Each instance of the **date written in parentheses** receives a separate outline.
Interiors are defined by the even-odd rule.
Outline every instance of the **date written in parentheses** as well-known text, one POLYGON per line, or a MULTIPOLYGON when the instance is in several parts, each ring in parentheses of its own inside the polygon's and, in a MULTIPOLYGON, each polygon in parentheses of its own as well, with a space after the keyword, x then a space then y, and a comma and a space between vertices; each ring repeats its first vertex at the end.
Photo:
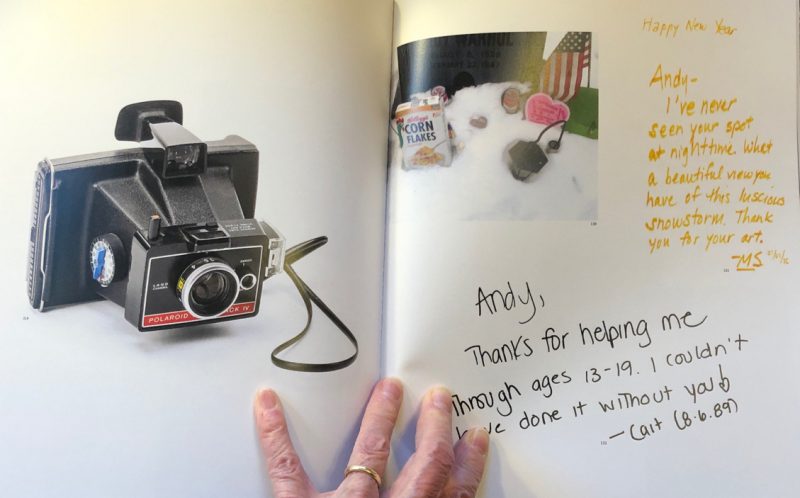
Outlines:
POLYGON ((701 409, 685 411, 686 410, 673 410, 673 420, 677 428, 681 431, 698 426, 704 422, 725 417, 734 414, 738 413, 738 404, 733 398, 729 398, 721 402, 715 403, 710 410, 701 410, 701 409))
MULTIPOLYGON (((681 431, 694 427, 701 426, 704 422, 729 416, 738 413, 738 403, 732 398, 728 398, 727 400, 714 404, 710 410, 673 410, 673 421, 676 427, 681 431)), ((628 436, 633 442, 641 442, 651 438, 662 432, 665 428, 664 424, 657 416, 650 421, 643 423, 631 424, 627 430, 620 431, 608 437, 608 440, 601 441, 601 445, 606 446, 609 440, 622 436, 628 436)))

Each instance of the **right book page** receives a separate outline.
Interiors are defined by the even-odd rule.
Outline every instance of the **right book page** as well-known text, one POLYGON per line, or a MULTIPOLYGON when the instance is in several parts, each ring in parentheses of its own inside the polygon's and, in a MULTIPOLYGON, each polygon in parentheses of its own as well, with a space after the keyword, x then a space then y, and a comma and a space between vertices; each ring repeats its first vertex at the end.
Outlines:
POLYGON ((756 8, 751 2, 438 1, 397 0, 395 8, 395 54, 390 153, 385 323, 385 370, 406 382, 407 397, 393 457, 401 464, 412 454, 416 403, 431 384, 444 384, 453 391, 454 437, 477 424, 489 429, 492 444, 481 497, 541 497, 794 496, 800 441, 797 413, 800 408, 800 347, 796 311, 800 296, 797 137, 797 3, 787 0, 756 8))

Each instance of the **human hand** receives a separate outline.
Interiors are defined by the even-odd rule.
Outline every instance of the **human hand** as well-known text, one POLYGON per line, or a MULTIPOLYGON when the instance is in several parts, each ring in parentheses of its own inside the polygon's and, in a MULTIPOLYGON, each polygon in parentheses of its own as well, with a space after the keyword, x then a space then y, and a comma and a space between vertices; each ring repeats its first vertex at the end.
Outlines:
MULTIPOLYGON (((375 498, 381 495, 388 498, 470 498, 474 496, 482 478, 488 447, 488 433, 482 429, 470 429, 453 448, 451 429, 452 417, 450 392, 439 387, 429 390, 423 398, 416 430, 416 451, 406 463, 391 488, 379 491, 378 481, 363 471, 349 472, 336 490, 325 493, 318 492, 306 474, 291 442, 280 402, 274 391, 267 389, 260 391, 254 403, 255 419, 275 498, 347 497, 352 498, 375 498)), ((397 379, 386 378, 377 383, 369 400, 348 466, 358 465, 373 469, 379 476, 384 473, 389 454, 391 437, 403 397, 402 385, 397 379)))

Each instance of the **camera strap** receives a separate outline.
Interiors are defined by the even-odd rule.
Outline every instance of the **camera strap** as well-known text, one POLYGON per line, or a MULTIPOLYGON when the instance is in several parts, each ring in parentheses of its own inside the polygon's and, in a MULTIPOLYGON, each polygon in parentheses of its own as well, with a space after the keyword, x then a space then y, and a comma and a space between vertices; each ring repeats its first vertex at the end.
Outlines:
POLYGON ((284 270, 294 284, 304 302, 307 313, 307 321, 300 333, 276 347, 272 352, 271 357, 273 364, 284 369, 305 372, 328 372, 345 368, 354 362, 358 354, 358 341, 348 328, 322 300, 299 276, 290 265, 327 243, 327 237, 321 236, 307 241, 294 246, 286 251, 284 263, 284 270), (355 350, 350 356, 342 360, 326 363, 308 363, 298 362, 282 359, 278 357, 280 353, 301 341, 310 329, 313 315, 313 302, 338 328, 342 333, 352 344, 355 350))

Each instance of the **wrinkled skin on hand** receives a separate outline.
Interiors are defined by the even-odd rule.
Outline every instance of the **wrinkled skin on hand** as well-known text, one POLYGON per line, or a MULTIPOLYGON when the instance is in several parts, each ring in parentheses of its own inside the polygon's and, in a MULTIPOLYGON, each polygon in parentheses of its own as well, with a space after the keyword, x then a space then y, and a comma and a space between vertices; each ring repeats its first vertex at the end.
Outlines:
MULTIPOLYGON (((406 463, 391 488, 380 490, 370 474, 352 471, 334 491, 318 492, 306 474, 290 439, 286 422, 280 402, 274 391, 268 389, 260 391, 254 404, 256 424, 275 498, 347 497, 354 498, 474 498, 482 477, 489 445, 488 435, 484 429, 471 429, 454 446, 451 435, 452 413, 450 392, 439 386, 428 391, 422 401, 416 431, 416 451, 406 463)), ((398 380, 389 378, 379 382, 373 390, 348 465, 360 465, 368 467, 383 475, 389 454, 391 437, 403 397, 402 385, 398 380)))

